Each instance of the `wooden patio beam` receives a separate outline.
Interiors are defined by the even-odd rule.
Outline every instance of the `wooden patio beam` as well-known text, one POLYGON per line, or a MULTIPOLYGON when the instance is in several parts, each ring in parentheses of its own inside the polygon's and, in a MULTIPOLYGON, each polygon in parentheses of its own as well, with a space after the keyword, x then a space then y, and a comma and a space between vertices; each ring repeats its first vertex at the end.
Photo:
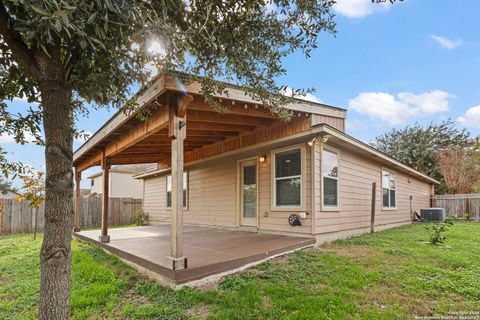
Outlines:
POLYGON ((95 154, 90 156, 85 156, 87 157, 85 160, 81 161, 80 160, 76 166, 76 167, 78 171, 83 171, 93 166, 102 164, 101 163, 101 152, 96 152, 95 154))
POLYGON ((198 130, 187 127, 187 138, 189 138, 195 136, 214 136, 229 137, 236 136, 240 133, 237 132, 227 131, 218 131, 212 130, 214 131, 206 130, 198 130))
MULTIPOLYGON (((188 135, 188 130, 187 131, 187 136, 186 140, 189 141, 217 141, 226 138, 225 136, 217 135, 188 135)), ((154 136, 152 140, 147 140, 137 144, 134 146, 147 146, 159 144, 164 144, 162 143, 168 142, 170 145, 170 140, 163 140, 168 136, 165 134, 163 135, 158 135, 154 136)))
MULTIPOLYGON (((259 118, 274 119, 276 118, 270 111, 262 107, 257 105, 257 108, 255 108, 255 105, 247 104, 247 108, 245 110, 245 104, 238 104, 234 106, 225 104, 227 111, 224 115, 246 115, 255 117, 259 118)), ((218 111, 215 110, 207 104, 203 102, 196 102, 191 104, 188 110, 204 111, 218 114, 218 111)))
MULTIPOLYGON (((108 142, 104 148, 105 156, 110 158, 120 153, 126 149, 147 138, 153 134, 168 127, 168 112, 165 107, 158 107, 152 114, 149 120, 141 123, 137 126, 130 129, 129 132, 123 135, 116 135, 115 138, 108 142)), ((102 151, 96 151, 95 155, 89 156, 87 155, 85 160, 77 162, 76 167, 81 171, 87 169, 93 166, 101 164, 102 151)))
POLYGON ((105 150, 107 157, 111 157, 134 145, 140 141, 148 137, 162 129, 168 127, 168 112, 166 108, 160 105, 153 113, 148 120, 143 122, 137 126, 132 128, 127 134, 119 137, 115 139, 106 145, 105 150))
POLYGON ((207 123, 195 121, 189 121, 187 127, 192 130, 213 131, 219 131, 240 132, 244 132, 251 131, 255 129, 255 126, 249 125, 235 125, 220 123, 207 123))
POLYGON ((267 126, 271 124, 275 120, 271 118, 264 118, 247 115, 231 114, 222 114, 203 111, 197 111, 191 110, 188 115, 188 121, 196 121, 208 123, 216 123, 233 124, 246 125, 263 126, 267 126))

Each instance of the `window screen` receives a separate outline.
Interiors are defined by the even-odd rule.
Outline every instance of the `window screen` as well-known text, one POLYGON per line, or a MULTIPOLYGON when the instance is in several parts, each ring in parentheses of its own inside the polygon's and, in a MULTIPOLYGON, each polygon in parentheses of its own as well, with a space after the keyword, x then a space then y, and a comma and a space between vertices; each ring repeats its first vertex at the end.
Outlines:
POLYGON ((329 150, 323 149, 322 164, 323 186, 323 205, 327 207, 338 207, 339 201, 338 196, 339 192, 338 187, 338 177, 339 159, 337 153, 329 150))
POLYGON ((383 170, 382 173, 382 185, 383 203, 383 207, 386 208, 395 208, 396 206, 396 177, 395 173, 383 170))
POLYGON ((301 187, 302 183, 301 174, 301 149, 299 148, 283 152, 275 153, 275 206, 301 206, 301 187))

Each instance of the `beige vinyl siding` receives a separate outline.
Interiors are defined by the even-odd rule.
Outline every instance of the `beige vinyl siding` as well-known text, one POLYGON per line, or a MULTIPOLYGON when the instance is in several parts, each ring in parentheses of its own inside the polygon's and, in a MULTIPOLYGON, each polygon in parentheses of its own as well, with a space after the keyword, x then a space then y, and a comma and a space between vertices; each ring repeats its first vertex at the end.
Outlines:
MULTIPOLYGON (((133 174, 129 173, 119 172, 110 172, 109 177, 109 197, 114 198, 127 198, 142 199, 143 193, 143 181, 133 178, 133 174)), ((91 186, 90 193, 103 194, 103 175, 99 175, 91 179, 95 183, 91 186)))
POLYGON ((236 227, 236 163, 233 161, 215 161, 211 162, 199 164, 192 168, 189 168, 189 209, 184 216, 185 222, 193 224, 233 227, 236 227))
MULTIPOLYGON (((184 222, 188 224, 194 224, 227 227, 237 227, 237 170, 238 160, 249 158, 258 155, 252 154, 243 154, 233 158, 203 162, 187 168, 189 174, 188 209, 184 211, 184 222)), ((259 229, 267 231, 278 231, 282 232, 312 234, 311 211, 311 175, 310 148, 305 145, 305 166, 301 169, 305 171, 305 179, 302 183, 306 184, 303 200, 306 208, 302 210, 293 209, 286 211, 279 211, 272 208, 271 188, 272 178, 270 149, 263 152, 267 157, 266 162, 262 163, 257 162, 258 178, 258 215, 259 229), (293 227, 288 224, 288 216, 293 213, 306 212, 310 213, 306 219, 302 219, 302 227, 293 227)), ((150 214, 150 223, 155 224, 169 221, 170 210, 166 208, 166 186, 165 175, 154 177, 146 178, 144 186, 144 210, 150 214)))
POLYGON ((144 180, 144 202, 143 207, 144 211, 149 214, 149 219, 152 224, 160 223, 168 221, 170 217, 166 209, 166 176, 160 176, 144 180))
POLYGON ((345 120, 344 118, 340 118, 328 116, 317 114, 312 114, 311 124, 312 126, 322 124, 326 124, 343 132, 345 131, 345 120))
MULTIPOLYGON (((236 226, 236 219, 235 215, 236 209, 236 163, 231 161, 227 162, 216 161, 207 163, 199 164, 194 167, 188 169, 188 207, 184 212, 184 223, 204 225, 232 227, 236 226)), ((170 209, 166 207, 166 174, 161 176, 145 179, 145 189, 144 210, 148 212, 150 216, 150 221, 152 224, 165 222, 169 221, 170 215, 170 209)))
MULTIPOLYGON (((370 227, 371 197, 372 182, 376 182, 376 212, 375 225, 380 226, 409 222, 410 216, 409 196, 413 195, 412 210, 418 210, 430 206, 431 185, 387 167, 384 168, 396 173, 396 192, 397 208, 384 210, 382 206, 382 194, 381 173, 383 167, 381 163, 366 159, 361 156, 346 150, 341 150, 340 159, 340 178, 339 182, 340 188, 340 210, 335 212, 321 211, 321 178, 320 173, 316 178, 316 209, 316 233, 327 233, 366 228, 370 227)), ((320 162, 317 167, 320 168, 320 162)))

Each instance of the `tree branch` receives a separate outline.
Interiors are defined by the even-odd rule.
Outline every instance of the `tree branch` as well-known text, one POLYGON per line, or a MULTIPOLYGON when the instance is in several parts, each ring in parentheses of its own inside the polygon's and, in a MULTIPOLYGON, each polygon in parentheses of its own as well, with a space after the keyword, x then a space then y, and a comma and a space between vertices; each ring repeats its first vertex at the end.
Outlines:
POLYGON ((4 41, 12 52, 16 61, 26 69, 34 78, 38 78, 39 72, 38 68, 35 61, 32 51, 28 47, 23 40, 19 32, 13 28, 14 21, 13 20, 8 13, 3 1, 0 0, 0 33, 4 41))

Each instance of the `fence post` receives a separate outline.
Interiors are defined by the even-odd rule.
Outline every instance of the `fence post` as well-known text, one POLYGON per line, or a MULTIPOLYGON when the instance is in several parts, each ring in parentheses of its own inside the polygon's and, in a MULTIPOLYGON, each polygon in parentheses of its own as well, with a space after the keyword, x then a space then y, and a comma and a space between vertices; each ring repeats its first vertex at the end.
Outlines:
POLYGON ((374 232, 375 217, 376 199, 376 182, 373 182, 372 185, 372 195, 371 210, 371 214, 370 229, 370 233, 373 234, 374 232))
POLYGON ((3 226, 4 208, 4 201, 5 203, 4 199, 0 199, 0 234, 2 234, 4 233, 3 226))

